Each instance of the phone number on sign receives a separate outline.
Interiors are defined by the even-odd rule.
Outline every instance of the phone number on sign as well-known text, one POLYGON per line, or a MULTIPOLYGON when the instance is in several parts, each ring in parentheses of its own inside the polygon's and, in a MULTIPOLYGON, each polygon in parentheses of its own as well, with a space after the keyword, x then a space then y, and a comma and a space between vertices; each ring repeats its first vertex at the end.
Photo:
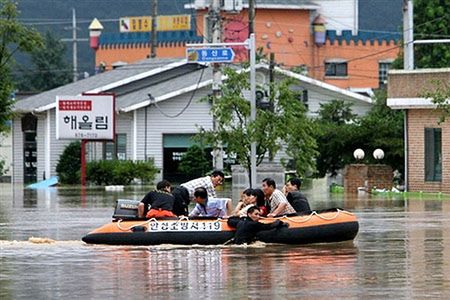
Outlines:
POLYGON ((204 222, 189 222, 166 221, 162 222, 150 222, 148 229, 149 232, 162 231, 180 231, 184 232, 191 231, 221 231, 222 225, 220 221, 204 222))

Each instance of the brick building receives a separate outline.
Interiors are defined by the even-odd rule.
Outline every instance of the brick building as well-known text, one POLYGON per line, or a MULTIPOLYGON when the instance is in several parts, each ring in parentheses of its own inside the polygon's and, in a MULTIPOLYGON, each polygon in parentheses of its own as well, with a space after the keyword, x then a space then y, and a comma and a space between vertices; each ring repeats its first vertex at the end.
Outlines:
MULTIPOLYGON (((362 30, 359 24, 364 2, 351 0, 333 1, 300 1, 262 0, 256 2, 256 11, 254 22, 257 46, 266 54, 274 53, 276 62, 285 68, 301 70, 310 77, 339 87, 356 91, 365 91, 370 93, 370 89, 378 88, 386 83, 389 66, 399 53, 398 43, 401 37, 400 31, 384 31, 384 23, 380 23, 378 30, 362 30)), ((115 64, 124 62, 129 63, 146 58, 150 52, 149 42, 151 34, 147 32, 123 33, 105 33, 100 36, 100 44, 96 52, 96 66, 103 62, 109 70, 115 64)), ((185 57, 185 43, 200 43, 208 41, 211 34, 208 29, 208 11, 209 1, 197 0, 185 6, 190 11, 195 10, 195 23, 190 31, 168 32, 158 32, 158 39, 157 57, 185 57)), ((225 4, 231 1, 224 1, 225 5, 222 11, 222 34, 224 42, 243 42, 248 36, 248 2, 234 0, 234 10, 227 9, 225 4)), ((235 47, 237 61, 247 60, 247 50, 243 47, 235 47)), ((393 1, 387 6, 392 6, 392 13, 402 8, 393 5, 399 1, 393 1)), ((364 12, 367 20, 371 18, 364 12)))
POLYGON ((388 72, 388 106, 394 109, 403 109, 405 113, 405 183, 408 191, 446 192, 450 194, 450 120, 439 124, 439 119, 442 114, 431 101, 423 96, 427 91, 436 90, 436 82, 439 81, 448 86, 450 82, 450 68, 440 69, 396 70, 388 72))

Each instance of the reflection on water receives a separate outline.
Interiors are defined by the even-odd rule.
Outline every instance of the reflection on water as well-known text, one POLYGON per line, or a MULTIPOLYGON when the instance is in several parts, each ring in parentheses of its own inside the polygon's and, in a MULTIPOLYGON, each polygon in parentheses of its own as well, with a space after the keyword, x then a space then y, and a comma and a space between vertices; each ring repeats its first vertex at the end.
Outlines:
POLYGON ((66 297, 88 299, 127 298, 135 299, 158 298, 170 299, 189 298, 268 298, 335 299, 398 298, 402 299, 423 298, 444 299, 450 292, 450 199, 444 197, 406 198, 400 195, 394 197, 366 195, 359 197, 327 194, 322 187, 305 191, 313 208, 343 207, 356 213, 360 223, 360 231, 354 242, 300 246, 273 245, 261 243, 251 246, 184 246, 164 245, 148 247, 87 245, 80 241, 81 236, 110 220, 116 198, 140 199, 147 189, 134 188, 120 192, 106 192, 100 189, 54 189, 31 191, 0 184, 0 299, 54 299, 66 297))

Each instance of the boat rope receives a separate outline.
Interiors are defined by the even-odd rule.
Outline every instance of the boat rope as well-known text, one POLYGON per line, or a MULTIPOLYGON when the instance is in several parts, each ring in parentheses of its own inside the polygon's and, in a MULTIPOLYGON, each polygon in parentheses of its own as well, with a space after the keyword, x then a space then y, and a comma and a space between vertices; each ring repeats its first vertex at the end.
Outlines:
POLYGON ((314 216, 316 216, 324 220, 326 220, 328 221, 336 219, 339 215, 341 213, 349 214, 350 215, 354 215, 351 213, 343 210, 337 209, 337 211, 335 215, 331 217, 326 217, 321 214, 316 212, 317 211, 312 211, 312 213, 304 218, 303 220, 295 220, 285 215, 274 219, 286 219, 294 223, 304 223, 309 221, 314 216))
POLYGON ((159 221, 154 218, 152 218, 150 219, 138 224, 135 224, 127 228, 122 227, 120 224, 123 220, 121 219, 120 218, 117 222, 117 226, 120 230, 124 231, 128 231, 135 227, 140 226, 148 225, 151 222, 157 222, 159 221))

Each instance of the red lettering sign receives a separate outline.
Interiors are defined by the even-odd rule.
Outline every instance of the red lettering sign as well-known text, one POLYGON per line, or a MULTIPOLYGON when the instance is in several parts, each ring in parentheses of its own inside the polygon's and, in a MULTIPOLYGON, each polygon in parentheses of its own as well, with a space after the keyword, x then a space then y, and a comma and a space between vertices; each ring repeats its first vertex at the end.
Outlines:
POLYGON ((59 110, 62 111, 91 111, 92 109, 92 101, 90 100, 60 100, 59 103, 59 110))

